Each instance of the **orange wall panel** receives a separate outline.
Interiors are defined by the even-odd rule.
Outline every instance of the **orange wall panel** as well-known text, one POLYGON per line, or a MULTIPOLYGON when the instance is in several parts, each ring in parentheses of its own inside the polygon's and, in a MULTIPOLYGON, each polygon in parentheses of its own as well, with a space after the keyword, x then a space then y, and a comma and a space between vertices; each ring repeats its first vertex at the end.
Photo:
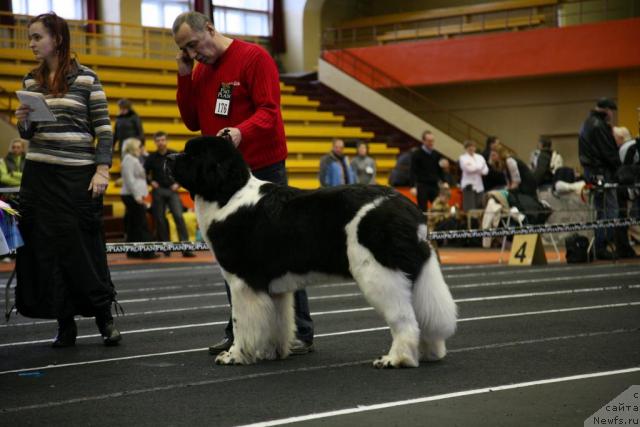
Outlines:
MULTIPOLYGON (((640 18, 634 18, 559 28, 540 29, 518 32, 507 32, 464 37, 453 39, 401 43, 370 47, 348 49, 349 53, 374 66, 407 86, 417 86, 512 78, 623 69, 640 67, 640 18)), ((334 51, 325 53, 325 59, 342 68, 337 61, 341 53, 334 51)))

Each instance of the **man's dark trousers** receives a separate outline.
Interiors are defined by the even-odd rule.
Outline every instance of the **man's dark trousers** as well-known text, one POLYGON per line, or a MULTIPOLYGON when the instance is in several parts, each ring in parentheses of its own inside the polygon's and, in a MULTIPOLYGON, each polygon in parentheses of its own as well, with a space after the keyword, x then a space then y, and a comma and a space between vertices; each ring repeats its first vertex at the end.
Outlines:
POLYGON ((157 233, 159 241, 170 241, 168 221, 165 216, 166 208, 168 207, 174 219, 177 231, 180 241, 188 241, 189 237, 183 217, 183 211, 184 209, 178 194, 169 188, 161 187, 152 190, 152 204, 151 208, 154 219, 156 222, 157 233))
MULTIPOLYGON (((297 338, 306 343, 312 343, 314 334, 313 322, 310 316, 307 294, 305 290, 299 290, 294 293, 294 303, 295 321, 297 329, 296 334, 297 338)), ((287 185, 288 182, 286 173, 285 162, 283 161, 252 172, 253 175, 260 180, 271 182, 282 185, 287 185)), ((225 335, 232 341, 234 337, 231 317, 225 329, 225 335)), ((225 280, 225 287, 230 305, 232 301, 229 287, 225 280)))
POLYGON ((423 213, 427 211, 428 202, 433 202, 438 195, 439 191, 438 183, 417 183, 416 186, 417 193, 416 197, 417 205, 423 213))

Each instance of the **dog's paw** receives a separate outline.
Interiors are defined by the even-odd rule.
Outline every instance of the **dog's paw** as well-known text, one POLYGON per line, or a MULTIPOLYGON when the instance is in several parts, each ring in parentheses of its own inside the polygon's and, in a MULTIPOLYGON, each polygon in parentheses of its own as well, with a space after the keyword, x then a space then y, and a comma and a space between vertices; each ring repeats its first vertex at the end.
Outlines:
POLYGON ((260 352, 258 352, 257 357, 258 360, 275 360, 279 358, 278 353, 275 347, 274 347, 266 349, 260 352))
POLYGON ((378 369, 404 368, 413 367, 417 367, 420 365, 415 361, 408 358, 398 358, 386 355, 380 357, 373 362, 373 366, 378 369))
POLYGON ((437 362, 443 359, 447 355, 446 345, 444 340, 435 340, 431 341, 421 342, 420 352, 421 354, 420 360, 428 362, 437 362))
POLYGON ((390 356, 386 355, 380 357, 373 362, 373 366, 378 369, 386 369, 395 368, 399 367, 390 356))
POLYGON ((219 353, 217 357, 215 359, 215 363, 218 365, 233 365, 237 364, 236 359, 235 359, 230 351, 224 351, 220 353, 219 353))

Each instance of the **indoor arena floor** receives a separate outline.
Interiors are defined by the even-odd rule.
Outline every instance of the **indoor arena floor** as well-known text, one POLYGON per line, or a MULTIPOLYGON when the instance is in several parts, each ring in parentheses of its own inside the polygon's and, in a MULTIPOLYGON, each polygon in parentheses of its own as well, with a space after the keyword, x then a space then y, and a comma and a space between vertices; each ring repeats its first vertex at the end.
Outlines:
MULTIPOLYGON (((220 338, 228 316, 225 292, 218 267, 210 263, 171 263, 175 256, 162 263, 113 266, 112 272, 126 315, 116 320, 124 339, 119 347, 104 348, 91 318, 78 321, 79 337, 75 348, 53 349, 49 346, 56 327, 54 321, 28 319, 14 315, 8 324, 0 324, 0 426, 48 425, 135 426, 203 425, 218 426, 298 424, 304 426, 467 426, 582 425, 584 420, 630 386, 640 382, 640 263, 513 267, 494 265, 444 265, 444 274, 459 308, 458 332, 448 341, 449 355, 439 363, 424 363, 417 369, 375 370, 371 360, 387 352, 391 337, 381 318, 369 307, 352 281, 308 289, 316 333, 315 353, 251 366, 216 366, 206 347, 220 338)), ((2 284, 9 273, 0 273, 2 284)))

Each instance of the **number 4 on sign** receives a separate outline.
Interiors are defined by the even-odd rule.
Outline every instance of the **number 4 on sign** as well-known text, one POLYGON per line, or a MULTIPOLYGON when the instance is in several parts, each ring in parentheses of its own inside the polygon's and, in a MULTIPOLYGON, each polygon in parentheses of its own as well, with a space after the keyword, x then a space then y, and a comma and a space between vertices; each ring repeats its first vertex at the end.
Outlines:
POLYGON ((510 254, 509 265, 539 265, 547 263, 546 257, 540 236, 539 234, 531 234, 527 235, 516 235, 513 240, 510 254))

